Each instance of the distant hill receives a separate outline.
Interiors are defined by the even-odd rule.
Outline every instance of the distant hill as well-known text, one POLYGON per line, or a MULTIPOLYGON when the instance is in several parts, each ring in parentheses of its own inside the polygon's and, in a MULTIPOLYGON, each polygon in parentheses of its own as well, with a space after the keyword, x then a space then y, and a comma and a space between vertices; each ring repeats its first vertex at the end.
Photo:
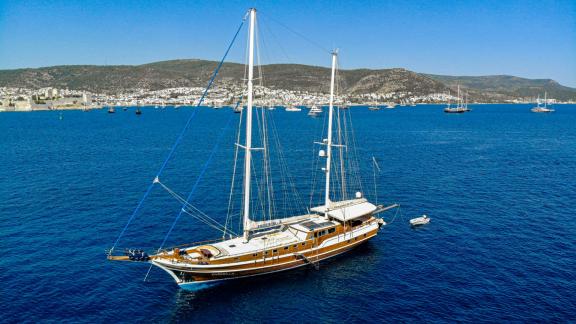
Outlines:
POLYGON ((484 76, 450 76, 422 74, 426 76, 444 83, 453 88, 460 84, 462 88, 483 92, 488 95, 496 97, 500 96, 505 97, 535 97, 540 94, 542 96, 545 90, 549 97, 561 100, 575 99, 576 89, 563 86, 551 79, 529 79, 506 75, 484 76))
MULTIPOLYGON (((30 88, 55 87, 109 93, 116 93, 137 89, 155 90, 178 87, 204 87, 218 62, 191 59, 165 61, 133 66, 128 65, 108 66, 78 65, 9 70, 0 70, 0 86, 30 88)), ((384 94, 394 92, 402 92, 414 95, 427 95, 433 93, 447 92, 449 88, 454 89, 458 83, 468 91, 472 100, 489 101, 497 101, 537 95, 547 90, 551 97, 563 100, 576 98, 576 89, 565 87, 551 80, 531 80, 509 76, 457 77, 421 74, 399 68, 374 70, 368 69, 340 70, 342 92, 354 95, 373 93, 384 94)), ((273 64, 262 66, 264 85, 273 88, 299 91, 328 92, 330 73, 329 68, 313 66, 290 64, 273 64)), ((221 84, 239 84, 244 77, 245 66, 234 63, 225 63, 217 80, 221 84)))

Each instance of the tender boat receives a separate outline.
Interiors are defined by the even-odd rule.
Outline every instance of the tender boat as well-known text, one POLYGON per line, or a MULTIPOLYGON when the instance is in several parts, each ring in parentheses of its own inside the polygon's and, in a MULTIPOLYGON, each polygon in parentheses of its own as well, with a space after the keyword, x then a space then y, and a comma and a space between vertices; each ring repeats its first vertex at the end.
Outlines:
POLYGON ((424 215, 420 217, 414 218, 409 221, 412 226, 416 226, 428 224, 430 222, 430 218, 426 215, 424 213, 424 215))

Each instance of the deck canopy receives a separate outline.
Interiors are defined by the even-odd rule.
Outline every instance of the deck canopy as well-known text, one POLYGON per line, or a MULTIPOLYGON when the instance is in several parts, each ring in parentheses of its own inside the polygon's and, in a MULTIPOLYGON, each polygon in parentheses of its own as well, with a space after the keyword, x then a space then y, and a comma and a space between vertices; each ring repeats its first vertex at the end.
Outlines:
POLYGON ((312 211, 324 214, 328 214, 328 216, 332 217, 340 221, 347 221, 355 219, 372 213, 376 211, 378 207, 373 204, 362 198, 331 203, 327 212, 325 205, 315 207, 311 209, 312 211))

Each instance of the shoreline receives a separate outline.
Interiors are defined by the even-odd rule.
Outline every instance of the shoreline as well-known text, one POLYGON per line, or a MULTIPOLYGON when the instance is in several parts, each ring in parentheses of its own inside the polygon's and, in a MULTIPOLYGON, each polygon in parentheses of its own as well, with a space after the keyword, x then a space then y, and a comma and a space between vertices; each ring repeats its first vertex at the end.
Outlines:
MULTIPOLYGON (((31 109, 16 109, 13 107, 0 107, 0 112, 10 113, 15 112, 33 112, 56 111, 82 111, 101 110, 105 108, 105 106, 93 106, 91 107, 77 106, 71 107, 47 108, 39 108, 35 107, 31 109)), ((469 105, 529 105, 535 103, 469 103, 469 105)), ((157 109, 152 106, 121 105, 123 106, 113 106, 116 108, 132 108, 137 107, 150 109, 149 108, 157 109)), ((419 103, 415 106, 440 106, 445 105, 448 103, 419 103)), ((191 105, 167 105, 162 109, 176 107, 181 108, 196 107, 191 105)), ((353 104, 349 107, 366 107, 373 106, 373 104, 353 104)), ((552 105, 576 105, 576 103, 556 103, 552 105)), ((210 106, 199 106, 205 108, 215 108, 210 106)), ((402 106, 398 105, 397 107, 415 107, 413 106, 402 106)), ((229 108, 233 108, 225 106, 216 109, 229 108)), ((275 106, 278 107, 286 107, 284 106, 275 106)), ((376 105, 380 107, 384 105, 376 105)))

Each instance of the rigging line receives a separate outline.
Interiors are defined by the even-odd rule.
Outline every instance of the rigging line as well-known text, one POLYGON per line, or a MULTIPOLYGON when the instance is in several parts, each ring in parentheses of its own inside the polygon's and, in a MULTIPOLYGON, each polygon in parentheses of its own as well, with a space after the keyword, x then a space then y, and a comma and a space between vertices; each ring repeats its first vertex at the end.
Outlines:
MULTIPOLYGON (((225 237, 226 231, 227 226, 232 214, 233 208, 233 194, 236 174, 239 146, 235 145, 234 161, 233 172, 230 191, 228 204, 227 211, 227 216, 225 222, 225 231, 223 234, 223 238, 225 237)), ((237 133, 236 143, 239 143, 240 139, 241 127, 242 121, 243 109, 240 113, 240 116, 238 124, 237 133)), ((236 110, 242 101, 242 96, 238 101, 234 110, 236 110)))
MULTIPOLYGON (((224 229, 221 224, 213 224, 209 222, 197 215, 193 214, 193 212, 189 210, 183 209, 183 211, 182 212, 187 214, 193 217, 202 222, 206 225, 215 229, 221 232, 224 232, 224 229)), ((231 231, 230 231, 232 234, 236 235, 238 235, 231 231)))
POLYGON ((270 119, 271 120, 273 135, 274 133, 275 144, 277 148, 277 151, 279 158, 280 169, 283 175, 282 178, 286 178, 290 187, 287 189, 292 189, 292 194, 294 194, 296 201, 293 202, 297 205, 299 202, 301 209, 306 207, 296 188, 294 180, 289 170, 286 160, 287 160, 284 155, 282 147, 275 122, 275 120, 272 116, 270 119))
POLYGON ((377 169, 379 173, 380 171, 380 169, 378 165, 374 156, 372 156, 373 166, 372 165, 373 171, 374 190, 374 200, 376 205, 378 205, 377 182, 376 179, 376 171, 377 169))
POLYGON ((276 36, 268 26, 267 24, 263 24, 263 25, 265 28, 270 34, 272 36, 271 39, 277 43, 278 47, 288 62, 290 62, 294 61, 286 52, 284 48, 281 43, 276 36))
MULTIPOLYGON (((188 204, 185 206, 190 208, 188 209, 184 207, 183 206, 182 211, 196 218, 205 224, 218 227, 220 231, 223 231, 224 227, 223 225, 206 214, 196 207, 190 204, 188 204), (194 213, 196 214, 191 214, 194 213)), ((233 231, 232 233, 236 235, 233 231)))
MULTIPOLYGON (((174 154, 175 150, 180 143, 184 135, 189 127, 191 122, 196 115, 197 109, 193 109, 193 110, 184 127, 176 140, 169 153, 158 172, 153 182, 148 187, 144 195, 139 202, 122 231, 116 240, 109 252, 110 256, 134 218, 141 208, 144 202, 150 193, 154 185, 166 166, 168 162, 174 154)), ((196 108, 199 108, 205 98, 226 58, 242 28, 247 17, 245 16, 239 26, 234 36, 228 46, 220 62, 214 71, 212 76, 197 105, 196 108)))
POLYGON ((220 223, 213 219, 205 213, 193 205, 189 203, 182 197, 162 183, 160 182, 158 183, 171 195, 178 201, 184 205, 184 207, 188 207, 195 212, 199 214, 198 218, 202 218, 204 219, 200 219, 204 222, 208 222, 210 221, 217 225, 221 227, 223 227, 220 223))
POLYGON ((268 19, 269 19, 274 22, 285 28, 287 30, 300 37, 316 47, 323 51, 327 53, 331 53, 331 50, 326 49, 326 48, 302 34, 292 29, 286 25, 279 21, 271 17, 265 16, 264 17, 268 19))
MULTIPOLYGON (((312 144, 313 158, 314 156, 313 163, 313 174, 310 195, 309 207, 311 208, 312 206, 316 184, 316 180, 318 176, 318 170, 317 170, 322 162, 322 160, 318 153, 316 153, 316 144, 314 143, 312 144)), ((323 121, 319 129, 317 126, 316 133, 320 133, 320 141, 323 142, 324 136, 324 132, 326 128, 328 113, 323 114, 323 121)), ((319 148, 322 149, 322 146, 319 148)))
POLYGON ((215 145, 212 150, 209 156, 196 180, 181 209, 172 224, 169 230, 163 240, 161 246, 160 244, 159 251, 163 247, 166 242, 168 238, 182 214, 185 209, 186 205, 190 205, 194 208, 191 204, 188 203, 192 197, 196 190, 199 183, 207 169, 212 160, 215 153, 218 149, 221 141, 230 125, 233 118, 235 114, 230 114, 230 115, 224 129, 220 134, 215 145))
MULTIPOLYGON (((257 189, 257 194, 252 198, 255 198, 255 203, 260 202, 262 214, 262 217, 265 217, 265 207, 266 201, 262 198, 264 190, 266 190, 265 184, 261 187, 258 179, 258 175, 256 172, 256 163, 258 159, 252 159, 252 167, 253 165, 252 171, 255 182, 257 189)), ((264 148, 263 153, 265 154, 266 149, 264 143, 263 126, 261 123, 259 109, 263 110, 263 108, 255 108, 256 123, 260 140, 260 145, 264 148)), ((256 211, 256 207, 255 205, 253 214, 257 215, 256 211)), ((263 174, 260 181, 264 182, 264 176, 263 174)), ((261 162, 264 163, 264 161, 261 162)))
MULTIPOLYGON (((196 218, 202 222, 213 227, 216 226, 223 228, 225 227, 210 217, 199 209, 193 205, 189 203, 182 197, 161 182, 157 182, 171 195, 178 201, 184 205, 185 207, 189 207, 192 211, 189 211, 183 210, 192 216, 196 218), (191 215, 192 212, 198 213, 200 215, 191 215)), ((186 209, 183 206, 182 209, 186 209)), ((223 229, 218 229, 221 231, 223 229)), ((231 232, 234 234, 236 233, 231 232)))

